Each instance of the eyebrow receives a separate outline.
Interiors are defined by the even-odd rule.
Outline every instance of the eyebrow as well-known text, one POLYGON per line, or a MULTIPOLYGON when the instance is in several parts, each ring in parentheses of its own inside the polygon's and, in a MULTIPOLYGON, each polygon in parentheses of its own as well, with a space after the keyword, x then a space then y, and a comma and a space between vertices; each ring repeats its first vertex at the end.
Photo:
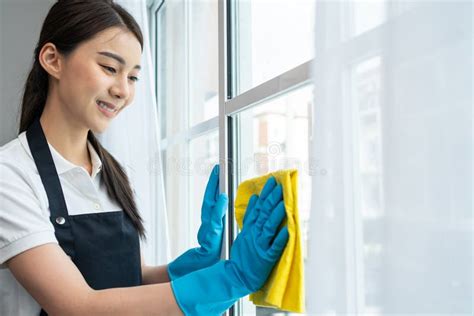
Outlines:
MULTIPOLYGON (((126 63, 124 59, 120 56, 116 54, 110 52, 104 51, 100 52, 98 52, 98 54, 112 58, 118 61, 120 64, 125 65, 126 65, 126 63)), ((135 65, 134 68, 140 70, 141 68, 141 66, 139 65, 135 65)))

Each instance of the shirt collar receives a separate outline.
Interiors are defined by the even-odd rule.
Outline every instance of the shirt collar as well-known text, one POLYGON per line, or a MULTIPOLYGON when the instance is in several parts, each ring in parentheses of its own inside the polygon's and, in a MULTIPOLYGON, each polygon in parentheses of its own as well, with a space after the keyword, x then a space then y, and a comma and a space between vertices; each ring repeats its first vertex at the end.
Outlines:
POLYGON ((102 164, 101 160, 92 144, 91 144, 89 140, 88 139, 87 143, 89 150, 92 163, 92 176, 90 177, 94 178, 96 174, 100 172, 102 169, 102 164))
MULTIPOLYGON (((48 144, 58 175, 62 174, 81 167, 72 163, 63 157, 60 153, 56 151, 52 145, 48 143, 48 144)), ((88 139, 87 144, 90 154, 92 165, 92 173, 91 177, 93 178, 100 172, 102 168, 102 164, 101 160, 96 151, 88 139)), ((22 132, 18 137, 23 146, 27 151, 30 155, 33 160, 30 148, 29 150, 28 142, 26 136, 26 132, 22 132)))

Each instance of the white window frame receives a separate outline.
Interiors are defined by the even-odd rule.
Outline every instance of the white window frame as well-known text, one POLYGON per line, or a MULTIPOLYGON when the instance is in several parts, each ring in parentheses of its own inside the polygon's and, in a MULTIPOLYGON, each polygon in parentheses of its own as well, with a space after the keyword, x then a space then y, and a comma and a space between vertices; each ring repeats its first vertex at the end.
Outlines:
MULTIPOLYGON (((291 90, 295 89, 312 81, 311 74, 314 58, 302 64, 256 86, 241 94, 235 95, 237 85, 235 72, 237 61, 234 55, 235 49, 232 45, 236 42, 236 8, 235 1, 227 0, 218 0, 218 22, 219 74, 219 159, 221 163, 220 174, 220 190, 227 193, 229 197, 229 210, 233 210, 234 193, 237 185, 236 180, 237 164, 232 162, 238 162, 238 155, 236 151, 238 118, 236 114, 255 106, 269 99, 274 98, 291 90)), ((228 212, 226 229, 225 258, 228 258, 230 247, 237 233, 237 228, 233 212, 228 212)), ((230 316, 242 315, 242 301, 241 300, 225 313, 230 316)))
MULTIPOLYGON (((235 29, 235 22, 236 8, 235 1, 227 0, 218 0, 218 57, 219 107, 218 116, 190 127, 186 130, 174 135, 160 139, 162 151, 172 145, 189 143, 190 140, 209 133, 218 129, 219 137, 220 187, 220 191, 229 194, 229 210, 233 210, 234 193, 236 188, 236 166, 234 162, 238 161, 238 152, 236 151, 238 126, 238 114, 255 106, 311 82, 311 75, 314 59, 308 61, 256 86, 245 92, 237 95, 235 93, 237 85, 235 80, 236 58, 231 54, 236 50, 231 47, 235 42, 236 36, 235 29)), ((149 10, 150 38, 153 60, 156 60, 156 28, 157 24, 156 17, 158 12, 166 0, 146 0, 149 10)), ((232 243, 237 233, 237 226, 235 222, 233 212, 228 211, 223 248, 222 257, 228 258, 232 243)), ((227 311, 224 315, 242 315, 242 302, 240 301, 227 311)))

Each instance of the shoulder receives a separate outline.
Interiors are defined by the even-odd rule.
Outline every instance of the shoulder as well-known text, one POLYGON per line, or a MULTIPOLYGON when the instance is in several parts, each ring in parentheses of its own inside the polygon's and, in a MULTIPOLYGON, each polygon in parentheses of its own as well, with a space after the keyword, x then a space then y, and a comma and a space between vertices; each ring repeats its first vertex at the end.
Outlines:
POLYGON ((27 144, 26 132, 22 132, 16 137, 0 147, 0 158, 7 157, 12 154, 19 154, 17 153, 25 154, 31 156, 28 145, 27 144), (25 148, 25 144, 27 148, 25 148))
POLYGON ((24 207, 26 202, 35 208, 40 205, 38 197, 38 193, 35 187, 34 175, 38 173, 34 164, 34 160, 30 157, 31 153, 27 152, 20 137, 19 137, 3 145, 0 149, 0 212, 4 212, 4 206, 15 200, 19 203, 18 207, 24 207))
POLYGON ((54 229, 49 220, 44 205, 39 197, 34 180, 34 173, 37 172, 33 160, 30 156, 29 149, 25 148, 21 138, 17 138, 0 147, 0 227, 3 227, 0 231, 0 269, 5 268, 5 261, 21 252, 44 243, 55 242, 54 229))
POLYGON ((10 180, 9 176, 24 178, 29 174, 37 172, 26 138, 26 133, 22 132, 19 136, 0 147, 0 174, 4 180, 10 180))
POLYGON ((3 160, 9 158, 7 157, 11 157, 13 158, 14 156, 22 147, 18 136, 17 138, 16 138, 1 146, 0 147, 0 160, 3 160))

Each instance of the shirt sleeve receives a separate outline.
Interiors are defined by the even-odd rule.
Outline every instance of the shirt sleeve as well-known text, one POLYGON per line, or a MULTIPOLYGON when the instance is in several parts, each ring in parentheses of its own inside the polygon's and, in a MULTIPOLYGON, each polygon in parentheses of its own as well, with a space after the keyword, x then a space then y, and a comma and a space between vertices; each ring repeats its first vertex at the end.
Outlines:
POLYGON ((29 249, 48 243, 58 243, 54 233, 54 227, 50 222, 47 213, 41 209, 41 204, 37 196, 32 188, 32 183, 26 173, 17 166, 4 161, 0 161, 0 269, 7 268, 5 262, 9 259, 29 249))

